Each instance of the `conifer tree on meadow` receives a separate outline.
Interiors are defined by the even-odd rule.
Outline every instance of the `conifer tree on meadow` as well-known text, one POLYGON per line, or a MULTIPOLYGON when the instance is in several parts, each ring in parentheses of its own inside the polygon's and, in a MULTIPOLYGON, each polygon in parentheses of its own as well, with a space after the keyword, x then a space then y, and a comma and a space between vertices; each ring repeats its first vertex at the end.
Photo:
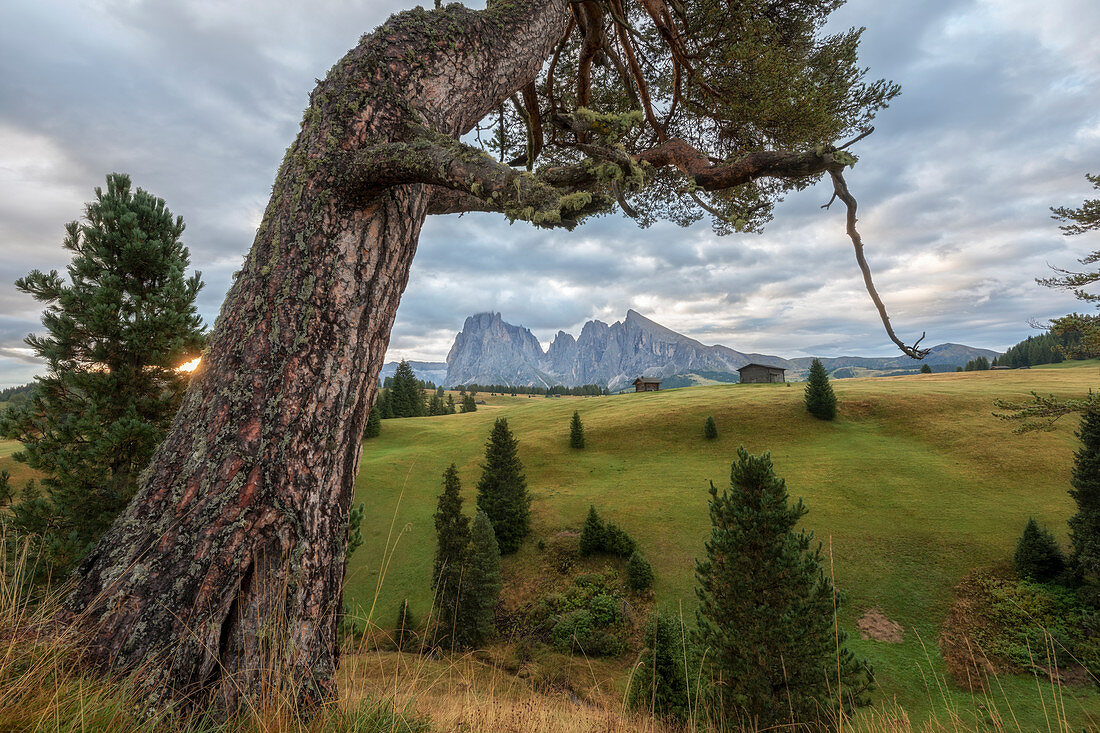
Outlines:
POLYGON ((931 374, 933 371, 929 364, 923 364, 920 369, 920 373, 925 374, 931 374))
POLYGON ((1048 531, 1039 527, 1034 518, 1030 518, 1021 537, 1018 541, 1014 557, 1015 568, 1019 577, 1040 582, 1046 582, 1056 579, 1062 572, 1065 566, 1064 557, 1053 535, 1048 531))
POLYGON ((646 627, 643 649, 639 659, 639 665, 632 676, 628 697, 629 705, 635 709, 648 711, 654 717, 684 723, 689 720, 692 704, 691 678, 688 665, 693 665, 695 655, 678 620, 671 616, 656 613, 646 627))
POLYGON ((473 394, 468 393, 462 395, 461 412, 465 413, 474 412, 478 409, 473 394))
POLYGON ((584 429, 578 411, 574 411, 570 425, 570 447, 576 449, 585 449, 585 438, 584 429))
POLYGON ((522 464, 518 455, 518 443, 511 432, 505 418, 498 418, 495 423, 486 446, 485 462, 482 466, 483 472, 478 484, 477 508, 484 512, 492 523, 501 554, 510 554, 516 551, 529 531, 529 509, 530 501, 522 464))
POLYGON ((374 438, 379 436, 381 432, 381 419, 377 405, 369 413, 363 436, 366 439, 374 438))
MULTIPOLYGON (((1072 488, 1069 492, 1076 504, 1076 511, 1068 520, 1074 566, 1086 583, 1095 589, 1100 589, 1100 410, 1091 409, 1083 413, 1080 426, 1076 434, 1082 445, 1076 452, 1071 481, 1072 488)), ((1096 597, 1100 598, 1099 590, 1096 597)))
POLYGON ((694 639, 706 662, 712 683, 713 704, 728 722, 764 729, 794 724, 809 726, 828 723, 838 704, 838 684, 845 707, 865 703, 864 694, 872 684, 871 668, 843 646, 845 635, 834 628, 836 594, 831 582, 823 573, 821 547, 812 548, 812 533, 795 532, 795 526, 807 510, 800 500, 789 506, 785 481, 775 476, 769 454, 751 456, 741 447, 731 470, 730 489, 720 492, 711 484, 709 504, 712 528, 704 559, 696 561, 697 594, 700 602, 694 639))
POLYGON ((582 557, 602 552, 605 542, 606 527, 596 511, 594 505, 590 505, 589 511, 586 517, 579 540, 579 551, 582 557))
POLYGON ((704 423, 704 435, 706 439, 713 440, 718 438, 718 431, 716 423, 712 416, 708 416, 704 423))
POLYGON ((393 417, 412 417, 423 416, 427 414, 427 409, 421 384, 407 361, 402 360, 394 374, 389 391, 388 400, 393 417))
POLYGON ((819 419, 824 420, 834 420, 837 413, 837 401, 824 366, 819 359, 815 358, 812 362, 809 371, 807 383, 805 390, 805 405, 808 412, 819 419))
POLYGON ((453 463, 443 473, 443 490, 438 498, 437 509, 434 517, 437 543, 431 587, 436 591, 436 605, 441 633, 436 641, 443 643, 452 638, 459 623, 459 602, 463 589, 463 577, 467 560, 471 534, 468 519, 462 512, 461 486, 456 467, 453 463))
POLYGON ((129 501, 136 488, 138 477, 162 440, 181 401, 188 377, 176 369, 199 354, 204 341, 202 322, 195 309, 195 299, 202 285, 199 273, 186 277, 190 254, 181 241, 185 223, 169 211, 164 201, 141 189, 134 189, 127 174, 111 173, 85 209, 84 219, 67 224, 63 246, 73 254, 65 278, 54 270, 47 274, 36 270, 15 282, 18 289, 47 305, 42 320, 47 334, 29 336, 25 341, 47 365, 28 401, 0 416, 0 435, 24 444, 14 458, 43 474, 38 490, 26 490, 2 520, 16 535, 36 537, 40 543, 42 571, 55 576, 68 571, 81 559, 129 501))
POLYGON ((460 647, 470 648, 481 646, 492 637, 494 630, 494 610, 498 602, 501 588, 500 551, 490 518, 482 511, 478 511, 472 526, 469 552, 462 582, 463 587, 459 600, 459 612, 455 630, 455 640, 460 647))
POLYGON ((454 400, 453 395, 447 393, 447 397, 445 405, 445 414, 456 414, 457 409, 454 400))

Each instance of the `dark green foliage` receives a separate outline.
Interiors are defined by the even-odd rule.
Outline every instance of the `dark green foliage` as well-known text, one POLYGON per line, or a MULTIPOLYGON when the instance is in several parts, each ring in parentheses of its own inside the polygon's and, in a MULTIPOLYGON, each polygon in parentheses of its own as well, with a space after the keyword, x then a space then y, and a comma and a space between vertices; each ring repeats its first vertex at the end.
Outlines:
POLYGON ((530 395, 560 395, 583 396, 596 396, 610 394, 606 388, 595 384, 590 384, 573 387, 568 387, 557 385, 551 387, 495 384, 489 385, 483 385, 475 383, 459 386, 464 390, 468 388, 475 394, 479 391, 484 392, 515 395, 519 394, 530 395))
MULTIPOLYGON (((346 545, 344 563, 344 570, 345 576, 351 558, 355 551, 364 543, 361 528, 362 522, 365 516, 365 505, 361 503, 356 507, 352 507, 349 513, 349 518, 346 533, 346 545)), ((349 615, 349 609, 344 603, 338 623, 337 630, 338 639, 342 641, 343 639, 357 636, 361 633, 361 629, 353 617, 349 615)))
POLYGON ((434 416, 446 414, 444 404, 442 399, 437 393, 433 393, 428 401, 427 414, 431 416, 434 416))
POLYGON ((576 449, 585 449, 585 440, 584 429, 578 411, 574 411, 570 425, 570 447, 576 449))
POLYGON ((652 586, 654 579, 654 574, 650 563, 636 549, 630 556, 626 565, 626 581, 629 588, 636 592, 641 592, 647 590, 652 586))
POLYGON ((805 393, 805 405, 808 412, 815 417, 822 420, 834 420, 837 413, 837 400, 833 391, 826 371, 820 360, 815 358, 812 362, 809 371, 805 393))
POLYGON ((606 573, 590 573, 577 576, 572 586, 565 595, 556 594, 546 597, 540 607, 534 611, 534 625, 539 626, 544 622, 550 625, 550 640, 561 652, 581 654, 588 656, 616 656, 626 650, 624 639, 626 631, 622 614, 623 598, 617 587, 617 575, 613 570, 606 573))
POLYGON ((1069 492, 1076 504, 1076 511, 1068 521, 1069 526, 1073 561, 1076 570, 1087 584, 1100 589, 1100 410, 1092 409, 1083 413, 1080 427, 1076 434, 1082 445, 1076 452, 1071 481, 1072 487, 1069 492))
POLYGON ((626 558, 633 554, 636 548, 636 544, 632 538, 625 530, 610 522, 605 525, 603 552, 621 557, 626 558))
POLYGON ((478 409, 473 394, 468 393, 462 396, 461 407, 461 412, 464 413, 474 412, 478 409))
POLYGON ((364 439, 371 439, 379 436, 381 432, 381 419, 377 404, 375 408, 370 411, 363 435, 364 439))
POLYGON ((436 641, 445 646, 459 624, 459 603, 470 541, 469 520, 462 512, 461 486, 455 465, 451 464, 443 474, 443 490, 438 499, 437 510, 434 516, 437 542, 432 581, 432 586, 436 593, 436 605, 440 631, 436 641))
POLYGON ((412 651, 416 649, 419 643, 418 620, 409 607, 408 599, 404 599, 399 606, 394 626, 393 641, 394 647, 400 651, 412 651))
POLYGON ((427 414, 423 390, 420 382, 407 361, 402 360, 399 364, 390 384, 388 399, 388 407, 394 418, 423 416, 427 414))
POLYGON ((380 419, 391 419, 395 417, 391 408, 390 393, 390 389, 381 389, 373 409, 378 412, 380 419))
POLYGON ((705 421, 704 426, 704 435, 706 439, 713 440, 718 438, 718 431, 716 423, 712 416, 708 416, 705 421))
POLYGON ((494 632, 494 610, 498 602, 501 586, 500 553, 497 540, 490 520, 484 511, 479 511, 472 525, 469 557, 462 581, 459 610, 454 636, 458 645, 467 648, 479 647, 489 640, 494 632))
POLYGON ((579 541, 579 551, 582 556, 588 556, 602 551, 605 543, 605 528, 602 520, 599 516, 594 507, 590 505, 590 509, 583 526, 579 541))
POLYGON ((655 614, 647 625, 644 641, 645 645, 632 677, 628 694, 629 705, 635 709, 648 711, 652 716, 685 724, 691 716, 692 696, 688 681, 695 678, 689 671, 695 669, 697 655, 687 639, 687 632, 680 621, 670 616, 655 614))
POLYGON ((15 459, 44 474, 40 493, 15 503, 5 521, 12 535, 33 536, 40 542, 42 575, 64 574, 80 560, 133 496, 139 476, 164 436, 181 399, 188 378, 175 369, 199 354, 205 336, 193 303, 202 285, 199 274, 185 277, 190 255, 180 240, 184 230, 183 219, 173 216, 162 200, 140 189, 133 190, 128 175, 108 174, 106 190, 95 188, 96 200, 86 206, 84 220, 67 224, 63 247, 72 253, 67 280, 54 270, 47 274, 36 270, 16 282, 16 287, 46 305, 42 320, 46 335, 27 337, 26 342, 47 365, 28 401, 0 416, 0 435, 24 443, 15 459))
POLYGON ((635 542, 626 531, 614 524, 609 522, 605 524, 596 511, 591 505, 580 538, 579 551, 582 556, 602 553, 616 555, 625 558, 629 557, 636 549, 635 542))
POLYGON ((492 523, 501 554, 510 554, 516 551, 529 531, 529 509, 530 501, 522 464, 518 455, 518 443, 509 430, 507 420, 501 417, 495 423, 486 446, 485 462, 482 466, 483 472, 478 484, 477 508, 486 513, 492 523))
POLYGON ((1063 349, 1072 351, 1079 339, 1070 334, 1060 335, 1051 332, 1036 336, 1031 336, 1006 350, 1002 355, 994 359, 992 365, 1014 368, 1052 363, 1059 363, 1065 360, 1063 349))
POLYGON ((863 703, 872 678, 870 667, 844 647, 845 634, 841 631, 838 649, 834 626, 834 603, 841 601, 823 572, 820 546, 812 547, 812 533, 795 532, 795 526, 807 510, 800 500, 791 507, 784 481, 775 476, 769 454, 750 456, 742 447, 731 469, 730 490, 719 493, 712 483, 709 504, 712 529, 704 558, 696 563, 697 594, 700 601, 695 639, 715 686, 712 704, 725 720, 765 728, 797 722, 809 726, 827 723, 836 710, 838 670, 845 707, 863 703))
POLYGON ((920 369, 920 373, 925 374, 931 374, 933 370, 929 364, 923 364, 920 369))
POLYGON ((990 369, 990 361, 983 356, 980 356, 975 359, 967 362, 964 368, 964 371, 982 371, 990 369))
POLYGON ((444 406, 445 410, 444 414, 456 414, 457 410, 456 405, 454 401, 453 395, 449 394, 447 396, 446 402, 444 406))
POLYGON ((1040 527, 1032 517, 1027 523, 1024 532, 1018 541, 1014 557, 1014 561, 1017 574, 1020 578, 1042 582, 1048 582, 1057 578, 1065 569, 1065 559, 1053 535, 1048 531, 1040 527))
POLYGON ((957 598, 966 603, 967 617, 965 633, 973 647, 979 649, 1001 666, 1020 671, 1031 671, 1046 680, 1052 665, 1063 669, 1081 661, 1095 674, 1100 648, 1100 627, 1094 626, 1096 619, 1080 601, 1078 592, 1058 585, 999 578, 984 574, 975 574, 963 581, 956 589, 957 598))

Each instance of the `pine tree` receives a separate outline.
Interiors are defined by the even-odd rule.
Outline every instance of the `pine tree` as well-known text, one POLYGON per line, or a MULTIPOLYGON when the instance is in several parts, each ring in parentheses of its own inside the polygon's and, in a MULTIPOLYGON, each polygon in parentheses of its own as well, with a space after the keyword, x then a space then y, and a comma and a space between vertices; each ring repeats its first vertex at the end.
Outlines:
POLYGON ((811 363, 805 393, 805 405, 808 412, 812 415, 822 420, 834 420, 837 413, 837 401, 825 369, 820 360, 815 358, 811 363))
POLYGON ((492 523, 501 554, 510 554, 516 551, 529 530, 529 509, 530 501, 522 464, 518 455, 518 443, 509 429, 506 418, 499 418, 495 423, 486 446, 486 462, 482 465, 483 472, 478 484, 477 507, 487 515, 492 523))
POLYGON ((638 551, 634 551, 629 557, 626 566, 626 579, 628 587, 632 590, 639 592, 649 589, 652 585, 654 580, 654 574, 651 565, 638 551))
POLYGON ((631 679, 629 694, 630 706, 635 709, 648 711, 652 716, 681 723, 688 722, 693 700, 689 685, 691 678, 686 667, 694 661, 694 651, 686 645, 686 634, 679 621, 672 617, 657 613, 647 625, 640 662, 631 679))
POLYGON ((395 622, 393 638, 394 644, 398 651, 410 651, 414 649, 418 640, 417 633, 419 622, 409 607, 408 599, 406 597, 399 606, 395 622))
POLYGON ((585 449, 585 440, 584 429, 578 411, 574 411, 570 425, 570 447, 576 449, 585 449))
POLYGON ((408 362, 402 359, 393 377, 389 392, 389 406, 394 418, 415 417, 427 414, 423 390, 420 383, 408 362))
POLYGON ((371 439, 379 436, 381 432, 381 418, 376 404, 375 408, 370 411, 363 435, 364 439, 371 439))
POLYGON ((920 373, 925 374, 930 374, 933 370, 929 364, 923 364, 920 370, 920 373))
POLYGON ((445 414, 456 414, 456 407, 453 396, 454 395, 448 394, 445 406, 445 414))
POLYGON ((86 206, 84 220, 67 224, 63 246, 72 253, 68 282, 54 270, 47 274, 36 270, 16 282, 17 288, 47 305, 42 321, 47 333, 25 339, 47 368, 27 402, 0 416, 0 435, 24 443, 15 459, 44 474, 39 495, 15 503, 6 521, 15 534, 40 538, 44 572, 56 575, 74 567, 134 495, 138 477, 163 438, 180 403, 188 378, 176 368, 199 354, 205 337, 194 303, 202 284, 199 273, 185 277, 190 255, 181 241, 185 223, 168 210, 164 201, 141 189, 132 189, 129 176, 114 173, 107 176, 107 189, 95 188, 95 200, 86 206))
POLYGON ((590 504, 590 509, 586 518, 579 540, 579 551, 582 557, 602 552, 605 544, 605 537, 606 529, 594 506, 590 504))
POLYGON ((437 542, 432 581, 432 587, 436 594, 436 605, 441 633, 437 641, 445 644, 458 625, 459 599, 464 590, 462 586, 470 539, 469 519, 462 512, 461 486, 456 467, 453 463, 443 473, 443 490, 438 499, 437 510, 434 516, 437 542))
POLYGON ((427 413, 431 416, 435 416, 445 414, 444 410, 445 410, 442 399, 440 397, 437 393, 433 393, 428 402, 428 408, 427 413))
POLYGON ((704 426, 704 434, 706 439, 713 440, 718 438, 718 431, 716 423, 712 416, 708 416, 705 421, 704 426))
POLYGON ((713 526, 704 559, 696 563, 698 607, 696 641, 715 683, 713 703, 728 721, 762 729, 798 723, 807 727, 826 722, 837 706, 838 669, 846 706, 862 702, 871 682, 870 667, 843 647, 844 635, 841 631, 838 649, 834 619, 836 593, 823 572, 820 546, 812 548, 812 534, 793 530, 807 510, 800 500, 790 507, 785 482, 775 476, 769 454, 755 457, 740 448, 731 470, 730 489, 721 493, 711 484, 710 515, 713 526))
POLYGON ((466 394, 462 398, 461 411, 465 413, 476 412, 477 407, 473 394, 466 394))
POLYGON ((1047 582, 1055 579, 1064 571, 1065 563, 1063 555, 1053 535, 1048 531, 1039 527, 1034 518, 1030 518, 1021 537, 1018 541, 1014 557, 1015 568, 1019 577, 1040 582, 1047 582))
POLYGON ((1073 488, 1069 492, 1076 504, 1076 511, 1068 521, 1070 533, 1073 563, 1088 585, 1100 588, 1100 410, 1088 410, 1083 415, 1079 429, 1076 434, 1082 445, 1076 452, 1071 482, 1073 488))
POLYGON ((494 630, 494 611, 498 601, 501 588, 500 551, 490 518, 483 511, 479 511, 472 525, 470 548, 463 579, 463 588, 460 600, 460 610, 455 632, 455 639, 459 646, 470 648, 481 646, 492 637, 494 630))

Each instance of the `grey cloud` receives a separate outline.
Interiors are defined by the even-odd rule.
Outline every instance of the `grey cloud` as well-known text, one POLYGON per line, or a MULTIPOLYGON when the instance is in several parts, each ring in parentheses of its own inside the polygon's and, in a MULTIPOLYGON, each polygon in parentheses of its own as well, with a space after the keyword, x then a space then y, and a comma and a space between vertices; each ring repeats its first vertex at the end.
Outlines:
MULTIPOLYGON (((19 348, 26 333, 38 329, 39 305, 9 284, 32 268, 63 268, 62 225, 75 218, 107 171, 124 170, 185 218, 193 265, 208 281, 198 303, 210 324, 249 245, 285 148, 293 139, 312 84, 364 33, 383 21, 400 3, 188 2, 39 3, 25 0, 5 9, 0 39, 0 182, 0 349, 19 348)), ((1029 334, 1027 322, 1080 308, 1071 296, 1034 285, 1049 263, 1067 267, 1095 245, 1095 238, 1063 239, 1049 218, 1049 205, 1076 204, 1091 192, 1082 175, 1100 156, 1100 129, 1093 102, 1100 94, 1095 38, 1100 27, 1100 8, 1080 0, 1050 2, 949 0, 886 3, 853 0, 840 10, 830 29, 864 25, 863 58, 872 75, 901 82, 904 94, 879 116, 876 133, 858 145, 861 162, 849 173, 874 274, 900 333, 910 339, 927 329, 929 340, 1002 348, 1029 334)), ((586 319, 617 320, 630 307, 706 342, 783 355, 896 354, 878 323, 843 232, 843 211, 819 209, 831 192, 825 182, 788 196, 765 234, 716 238, 704 222, 685 230, 664 223, 645 230, 620 217, 602 217, 571 233, 543 231, 482 214, 428 220, 392 335, 390 357, 442 358, 467 314, 491 309, 531 328, 544 343, 560 328, 576 333, 586 319)), ((0 353, 0 386, 25 381, 33 367, 0 353)))

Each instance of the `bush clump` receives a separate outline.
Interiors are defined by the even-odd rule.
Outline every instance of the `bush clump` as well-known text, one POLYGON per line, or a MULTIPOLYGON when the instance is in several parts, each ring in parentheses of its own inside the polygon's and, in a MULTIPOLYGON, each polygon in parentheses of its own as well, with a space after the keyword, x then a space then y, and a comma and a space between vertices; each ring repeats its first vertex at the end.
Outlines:
POLYGON ((628 558, 636 549, 636 544, 631 536, 625 530, 610 522, 604 523, 592 505, 588 514, 580 537, 579 550, 581 556, 588 556, 596 554, 608 554, 628 558))
POLYGON ((704 435, 706 439, 713 440, 718 438, 718 431, 716 423, 713 416, 708 416, 705 421, 704 426, 704 435))

